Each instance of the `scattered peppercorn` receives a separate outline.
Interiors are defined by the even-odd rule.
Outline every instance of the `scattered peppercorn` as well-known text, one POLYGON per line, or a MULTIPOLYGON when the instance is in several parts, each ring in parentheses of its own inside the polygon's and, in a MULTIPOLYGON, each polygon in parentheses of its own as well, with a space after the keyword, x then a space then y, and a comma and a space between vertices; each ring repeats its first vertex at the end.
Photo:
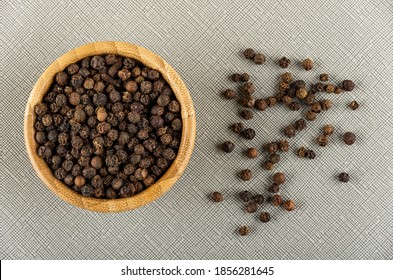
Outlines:
POLYGON ((216 202, 221 202, 223 201, 223 197, 221 193, 219 192, 213 192, 212 197, 213 201, 216 202))
MULTIPOLYGON (((235 147, 234 143, 230 141, 225 141, 222 146, 222 149, 227 153, 229 153, 233 151, 235 147)), ((142 153, 143 155, 143 152, 142 153)))
POLYGON ((306 119, 310 121, 314 121, 317 117, 317 113, 316 113, 313 111, 310 110, 306 112, 305 117, 306 119))
POLYGON ((283 68, 287 68, 289 65, 291 61, 287 58, 286 57, 282 57, 278 62, 279 66, 283 68))
POLYGON ((255 104, 255 99, 251 96, 246 96, 242 98, 242 105, 245 107, 249 108, 253 108, 255 104))
POLYGON ((336 87, 334 86, 336 85, 331 84, 327 84, 325 88, 325 90, 327 93, 331 93, 335 92, 336 87))
POLYGON ((274 183, 270 186, 269 185, 268 191, 274 193, 278 193, 280 188, 278 187, 280 186, 274 183))
POLYGON ((359 108, 359 105, 355 100, 353 101, 349 104, 349 108, 353 110, 355 110, 359 108))
POLYGON ((257 110, 261 111, 265 110, 268 106, 268 105, 265 99, 258 99, 256 100, 254 105, 257 110))
POLYGON ((283 203, 283 207, 288 211, 291 211, 295 209, 295 204, 293 200, 288 200, 283 203))
POLYGON ((246 226, 241 226, 239 229, 239 233, 241 236, 245 236, 249 234, 250 232, 250 228, 246 226))
POLYGON ((256 148, 248 148, 246 153, 247 155, 247 157, 252 158, 256 158, 258 156, 258 152, 256 148))
POLYGON ((260 221, 265 223, 270 221, 271 218, 269 213, 267 212, 261 212, 259 217, 260 221))
POLYGON ((246 82, 243 87, 243 93, 246 95, 251 95, 255 92, 256 88, 254 84, 250 82, 246 82))
POLYGON ((248 82, 250 77, 247 73, 243 73, 241 76, 241 81, 246 82, 248 82))
MULTIPOLYGON (((224 91, 223 94, 224 98, 229 99, 234 99, 238 96, 237 95, 235 91, 231 89, 228 89, 224 91)), ((161 104, 162 107, 163 105, 163 107, 167 105, 168 104, 163 103, 165 104, 161 104)), ((169 102, 168 103, 169 105, 169 102)))
POLYGON ((328 144, 329 138, 327 135, 321 135, 317 138, 317 142, 319 146, 324 147, 328 144))
POLYGON ((308 94, 306 89, 304 88, 300 88, 296 91, 296 95, 298 99, 304 99, 307 97, 307 93, 308 94))
POLYGON ((353 81, 349 80, 344 80, 342 83, 342 89, 345 91, 351 91, 354 89, 354 85, 355 86, 353 81))
POLYGON ((273 180, 275 184, 280 185, 284 183, 285 183, 286 179, 285 174, 281 172, 280 172, 273 174, 273 180))
POLYGON ((261 64, 265 63, 266 59, 265 55, 258 53, 257 55, 256 53, 253 59, 254 63, 257 64, 261 64))
POLYGON ((275 165, 274 163, 270 161, 266 161, 263 165, 263 166, 266 170, 270 170, 274 169, 275 165))
POLYGON ((319 79, 321 81, 328 81, 329 79, 329 75, 327 74, 320 74, 319 79))
POLYGON ((249 213, 255 213, 257 211, 258 207, 257 203, 256 203, 252 201, 250 202, 246 205, 246 212, 249 213))
POLYGON ((316 153, 312 150, 307 150, 305 156, 310 159, 314 159, 316 157, 316 153))
POLYGON ((307 58, 308 59, 303 60, 302 65, 303 68, 307 71, 311 70, 313 67, 313 61, 311 59, 307 58))
POLYGON ((259 194, 257 194, 252 197, 252 201, 253 201, 257 204, 262 204, 264 202, 264 198, 263 195, 259 194))
POLYGON ((248 202, 252 200, 253 198, 252 194, 248 191, 242 191, 239 195, 240 199, 245 202, 248 202))
POLYGON ((232 131, 236 133, 240 133, 243 129, 244 127, 242 123, 234 123, 231 127, 232 131))
POLYGON ((287 83, 291 82, 293 78, 291 73, 287 72, 285 72, 281 77, 283 82, 287 83))
POLYGON ((271 154, 269 157, 269 161, 273 163, 277 163, 279 162, 281 158, 279 154, 271 154))
POLYGON ((342 182, 348 182, 349 180, 349 174, 344 172, 340 173, 338 176, 338 180, 342 182))
POLYGON ((231 75, 231 80, 235 82, 237 82, 241 81, 242 77, 239 73, 235 73, 231 75))
POLYGON ((285 152, 287 152, 289 149, 289 144, 287 140, 283 139, 281 139, 278 143, 280 151, 285 152))
POLYGON ((245 129, 241 131, 241 135, 245 138, 251 140, 255 137, 255 130, 251 128, 246 128, 248 129, 245 129))
POLYGON ((345 144, 350 145, 354 144, 356 140, 356 137, 354 133, 350 132, 345 132, 343 136, 343 141, 344 139, 345 144))
POLYGON ((274 194, 272 198, 271 196, 271 201, 274 206, 278 206, 282 205, 283 201, 281 196, 277 194, 275 194, 275 196, 274 194))
POLYGON ((325 100, 320 101, 320 105, 322 110, 326 110, 325 111, 330 109, 332 106, 333 105, 331 101, 327 99, 323 99, 325 100))
POLYGON ((250 110, 242 110, 240 113, 240 115, 243 119, 248 120, 252 119, 253 117, 253 112, 250 110))
POLYGON ((284 128, 284 133, 287 137, 291 138, 295 136, 296 132, 296 130, 294 126, 292 125, 288 125, 288 126, 284 128))
POLYGON ((295 129, 299 131, 306 129, 307 127, 306 121, 303 119, 299 119, 301 120, 297 120, 294 125, 295 129))
POLYGON ((256 54, 254 50, 250 48, 247 48, 244 52, 244 56, 248 59, 254 59, 255 55, 256 54))
POLYGON ((325 124, 327 125, 324 125, 323 130, 324 135, 329 136, 330 136, 334 133, 334 129, 333 125, 329 124, 325 124))
POLYGON ((240 176, 242 180, 247 181, 251 180, 252 176, 252 174, 251 170, 247 169, 244 169, 246 170, 242 170, 240 173, 240 176))

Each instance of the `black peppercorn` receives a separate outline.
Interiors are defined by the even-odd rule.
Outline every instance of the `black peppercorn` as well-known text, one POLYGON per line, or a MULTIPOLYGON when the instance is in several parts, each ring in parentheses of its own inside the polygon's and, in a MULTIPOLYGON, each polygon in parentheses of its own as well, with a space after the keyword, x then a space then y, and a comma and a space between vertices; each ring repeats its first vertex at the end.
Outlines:
POLYGON ((251 140, 255 137, 255 130, 250 128, 246 128, 248 129, 245 129, 241 131, 241 135, 245 138, 251 140))
POLYGON ((223 201, 223 197, 221 193, 217 192, 213 192, 212 197, 213 201, 216 202, 221 202, 223 201))
POLYGON ((286 68, 289 66, 290 62, 290 60, 288 58, 284 57, 282 57, 278 62, 278 64, 281 66, 279 67, 286 68))
POLYGON ((343 172, 339 174, 338 177, 339 181, 344 182, 348 182, 349 180, 349 174, 344 172, 343 172))
POLYGON ((345 132, 343 136, 343 141, 344 139, 345 144, 350 145, 354 144, 356 140, 356 137, 354 133, 350 132, 345 132))
POLYGON ((252 176, 252 174, 251 170, 247 169, 243 170, 242 170, 240 174, 241 179, 245 181, 247 181, 251 180, 252 176))
POLYGON ((270 221, 271 218, 269 213, 267 212, 262 212, 259 217, 260 221, 265 223, 270 221))

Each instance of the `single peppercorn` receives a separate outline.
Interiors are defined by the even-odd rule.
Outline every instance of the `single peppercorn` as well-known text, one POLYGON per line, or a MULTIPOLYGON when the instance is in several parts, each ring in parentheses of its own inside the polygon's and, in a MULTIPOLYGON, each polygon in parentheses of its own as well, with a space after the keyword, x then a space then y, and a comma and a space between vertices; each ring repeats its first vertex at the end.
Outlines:
POLYGON ((327 136, 331 136, 334 132, 334 128, 333 125, 329 124, 325 124, 327 125, 324 125, 323 130, 323 134, 327 136))
POLYGON ((343 135, 343 139, 345 143, 345 144, 350 145, 354 144, 356 140, 356 137, 354 133, 350 132, 345 132, 343 135))
POLYGON ((271 201, 274 206, 278 206, 282 205, 283 201, 281 196, 277 194, 276 194, 271 197, 271 201))
POLYGON ((241 81, 242 77, 243 76, 238 73, 235 73, 230 76, 230 77, 233 82, 237 82, 241 81))
POLYGON ((343 92, 342 88, 337 86, 334 91, 335 94, 339 94, 343 92))
POLYGON ((254 105, 257 110, 261 111, 265 110, 268 106, 268 105, 265 99, 258 99, 256 100, 254 105))
POLYGON ((307 150, 305 156, 306 157, 309 159, 314 159, 316 157, 316 153, 312 150, 307 150))
POLYGON ((283 68, 287 68, 289 65, 291 61, 287 58, 286 57, 282 57, 278 62, 279 66, 283 68))
POLYGON ((314 121, 317 117, 317 113, 316 113, 313 111, 310 110, 306 112, 305 117, 306 119, 310 121, 314 121))
POLYGON ((242 180, 247 181, 251 180, 252 176, 252 174, 251 170, 247 169, 245 169, 240 172, 240 176, 242 180))
POLYGON ((292 103, 288 105, 289 109, 293 111, 297 111, 300 110, 300 104, 296 102, 292 102, 292 103))
MULTIPOLYGON (((235 144, 233 142, 229 141, 225 141, 222 145, 223 152, 224 150, 227 153, 229 153, 233 151, 235 147, 235 144)), ((140 154, 144 154, 142 153, 144 152, 140 153, 140 154)))
POLYGON ((295 204, 293 200, 288 200, 283 203, 283 207, 288 211, 293 211, 295 208, 295 204))
POLYGON ((302 66, 306 71, 308 71, 312 69, 314 64, 312 60, 308 58, 304 60, 303 59, 302 66))
POLYGON ((324 110, 329 110, 332 106, 333 104, 331 103, 333 102, 327 99, 324 100, 320 101, 321 109, 324 110))
POLYGON ((212 200, 215 202, 221 202, 223 201, 223 197, 221 193, 217 192, 213 192, 212 196, 212 200))
POLYGON ((241 236, 245 236, 249 234, 250 232, 250 228, 246 226, 241 226, 239 229, 239 233, 241 236))
POLYGON ((270 161, 266 161, 263 165, 263 167, 267 170, 273 170, 275 166, 275 163, 274 163, 270 161))
POLYGON ((355 110, 359 108, 359 105, 355 100, 353 101, 349 104, 349 108, 353 110, 355 110))
POLYGON ((319 79, 321 81, 328 81, 329 79, 329 75, 325 73, 324 74, 320 74, 319 79))
POLYGON ((270 186, 269 185, 268 191, 272 193, 278 193, 280 188, 278 187, 280 186, 274 183, 270 186))
POLYGON ((263 195, 259 194, 257 194, 252 197, 252 201, 256 203, 257 204, 262 204, 264 201, 264 199, 263 195))
POLYGON ((288 83, 292 81, 293 77, 291 73, 287 72, 283 73, 285 74, 282 74, 281 78, 283 82, 288 83))
POLYGON ((334 86, 336 85, 331 84, 327 84, 325 88, 325 90, 327 93, 331 93, 335 92, 336 87, 334 86))
POLYGON ((240 199, 245 202, 247 202, 251 201, 253 197, 251 193, 248 191, 242 191, 239 195, 240 199))
POLYGON ((301 158, 304 158, 306 155, 307 150, 303 147, 301 147, 297 150, 296 154, 301 158))
POLYGON ((306 121, 304 119, 300 119, 296 121, 295 120, 294 126, 296 130, 300 131, 306 129, 307 127, 306 121))
POLYGON ((317 138, 317 142, 319 146, 324 147, 328 144, 329 138, 327 135, 321 135, 317 138))
MULTIPOLYGON (((234 99, 238 96, 237 95, 235 91, 231 89, 228 89, 223 92, 223 94, 224 98, 229 99, 234 99)), ((159 105, 164 107, 168 104, 163 103, 163 105, 161 102, 161 104, 157 102, 159 105)))
POLYGON ((255 137, 255 130, 250 128, 246 128, 248 129, 245 129, 241 131, 241 135, 245 138, 251 140, 255 137))
POLYGON ((267 98, 266 101, 268 106, 271 107, 275 106, 277 103, 277 99, 273 96, 271 96, 267 98))
POLYGON ((254 59, 255 55, 256 54, 254 50, 250 48, 247 48, 244 52, 244 56, 248 59, 254 59))
POLYGON ((342 182, 348 182, 349 180, 349 174, 344 172, 340 173, 338 176, 338 180, 342 182))
POLYGON ((249 213, 255 213, 257 211, 258 207, 257 203, 256 203, 252 201, 250 202, 246 205, 246 212, 249 213))
POLYGON ((283 152, 287 152, 289 149, 289 144, 287 140, 286 139, 282 139, 278 142, 279 150, 283 152))
POLYGON ((281 100, 282 103, 286 105, 290 105, 292 102, 293 101, 291 97, 287 95, 284 95, 281 100))
POLYGON ((246 152, 247 157, 252 158, 256 158, 258 156, 258 152, 256 148, 248 148, 246 152))
POLYGON ((284 133, 287 137, 291 138, 295 136, 296 132, 296 130, 294 126, 292 125, 288 125, 288 126, 284 128, 284 133))
POLYGON ((241 81, 246 82, 248 82, 250 77, 249 74, 245 73, 244 72, 241 76, 241 81))
POLYGON ((253 108, 255 104, 255 99, 251 96, 246 96, 242 98, 242 105, 245 107, 249 108, 253 108))
POLYGON ((322 107, 321 107, 320 103, 316 102, 312 104, 311 103, 310 109, 312 112, 319 113, 322 111, 322 107))
POLYGON ((313 104, 314 103, 315 103, 316 94, 311 92, 310 91, 305 99, 305 103, 309 105, 313 104))
POLYGON ((257 54, 256 53, 253 59, 254 63, 257 64, 262 64, 266 62, 266 58, 265 55, 264 55, 260 53, 257 54))
POLYGON ((256 88, 254 84, 250 82, 246 82, 243 87, 243 91, 244 95, 251 95, 255 92, 256 88))
POLYGON ((299 88, 296 92, 296 97, 300 99, 303 99, 307 97, 307 90, 304 88, 299 88))
POLYGON ((355 86, 353 81, 349 80, 344 80, 342 83, 342 89, 345 91, 351 91, 354 89, 354 85, 355 86))
POLYGON ((273 163, 277 163, 279 162, 281 158, 279 154, 271 154, 269 157, 269 161, 273 163))
POLYGON ((266 146, 266 149, 269 154, 271 155, 277 153, 278 149, 278 144, 274 142, 270 142, 272 143, 268 143, 266 146))
POLYGON ((280 172, 273 174, 273 180, 275 184, 280 185, 284 183, 286 179, 285 174, 281 172, 280 172))
POLYGON ((261 222, 265 223, 270 221, 271 217, 269 213, 267 212, 261 212, 259 218, 261 222))
POLYGON ((243 129, 244 127, 242 123, 234 123, 231 127, 232 131, 236 133, 240 133, 243 129))

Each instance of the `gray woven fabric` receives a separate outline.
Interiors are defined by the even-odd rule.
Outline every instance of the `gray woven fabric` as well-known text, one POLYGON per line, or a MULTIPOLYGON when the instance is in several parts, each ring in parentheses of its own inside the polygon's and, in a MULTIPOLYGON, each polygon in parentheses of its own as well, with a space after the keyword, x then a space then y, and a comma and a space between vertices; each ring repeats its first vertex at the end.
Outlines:
POLYGON ((1 46, 1 174, 1 231, 0 258, 5 259, 319 259, 393 259, 393 155, 392 151, 393 135, 393 31, 393 7, 391 1, 218 1, 123 1, 6 1, 2 6, 1 46), (142 45, 161 55, 179 72, 192 94, 197 116, 197 136, 195 149, 190 163, 183 176, 168 193, 153 203, 131 212, 112 214, 90 212, 68 205, 49 191, 34 172, 25 151, 23 135, 23 118, 26 101, 36 80, 52 61, 72 48, 99 40, 112 40, 130 42, 142 45), (329 96, 335 105, 330 111, 320 114, 317 120, 290 142, 292 148, 276 169, 287 174, 287 181, 281 194, 296 201, 297 209, 290 213, 265 204, 262 208, 272 213, 272 221, 267 224, 260 223, 256 214, 246 214, 236 195, 240 190, 247 189, 264 193, 273 173, 261 169, 262 157, 252 160, 243 157, 244 148, 251 146, 261 147, 265 143, 281 138, 281 129, 301 116, 302 112, 292 112, 281 106, 255 113, 255 118, 246 124, 258 131, 253 141, 242 140, 228 130, 228 125, 239 120, 237 102, 223 100, 218 93, 227 87, 236 88, 227 78, 233 71, 250 73, 257 88, 256 97, 266 97, 272 94, 282 71, 275 61, 284 55, 293 60, 289 70, 297 77, 313 82, 320 73, 329 73, 333 82, 337 83, 346 78, 354 80, 357 88, 353 92, 329 96), (314 142, 324 123, 332 123, 337 129, 328 147, 320 148, 314 142), (269 60, 260 67, 243 59, 240 51, 249 46, 266 54, 269 60), (315 149, 318 157, 314 160, 301 160, 294 155, 294 149, 302 145, 315 149), (355 131, 359 140, 352 146, 345 146, 339 137, 346 130, 355 131), (233 154, 224 154, 216 146, 229 138, 238 144, 233 154), (306 72, 299 67, 299 60, 309 56, 316 61, 313 71, 306 72), (254 171, 254 178, 245 184, 235 175, 244 167, 254 171), (222 191, 226 200, 219 204, 212 203, 208 196, 214 190, 222 191), (348 184, 339 183, 335 177, 341 170, 351 173, 351 180, 348 184), (251 235, 241 238, 236 232, 239 225, 251 226, 251 235), (361 104, 357 111, 348 110, 347 104, 354 99, 361 104))

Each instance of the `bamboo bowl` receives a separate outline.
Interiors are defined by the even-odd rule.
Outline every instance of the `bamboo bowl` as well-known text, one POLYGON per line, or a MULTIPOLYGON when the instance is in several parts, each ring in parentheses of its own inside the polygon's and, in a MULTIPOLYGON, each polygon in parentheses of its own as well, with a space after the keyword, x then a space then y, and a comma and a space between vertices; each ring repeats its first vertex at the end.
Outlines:
POLYGON ((48 67, 35 84, 28 100, 25 112, 24 121, 24 134, 27 151, 31 162, 35 170, 39 177, 51 191, 67 202, 78 207, 93 211, 104 212, 117 212, 131 210, 147 204, 155 200, 168 191, 179 178, 187 166, 193 150, 196 133, 196 124, 195 113, 192 100, 188 90, 177 72, 163 59, 159 56, 145 48, 136 45, 123 42, 96 42, 79 47, 68 52, 56 60, 48 67), (46 162, 37 153, 38 146, 35 140, 35 131, 34 127, 35 119, 34 106, 42 101, 43 97, 49 89, 57 73, 64 70, 67 66, 80 60, 86 57, 105 54, 115 54, 135 59, 141 62, 148 67, 158 70, 169 84, 181 106, 181 115, 183 123, 181 141, 177 156, 172 164, 165 174, 154 184, 145 190, 131 197, 115 199, 101 199, 82 196, 55 178, 46 162))

